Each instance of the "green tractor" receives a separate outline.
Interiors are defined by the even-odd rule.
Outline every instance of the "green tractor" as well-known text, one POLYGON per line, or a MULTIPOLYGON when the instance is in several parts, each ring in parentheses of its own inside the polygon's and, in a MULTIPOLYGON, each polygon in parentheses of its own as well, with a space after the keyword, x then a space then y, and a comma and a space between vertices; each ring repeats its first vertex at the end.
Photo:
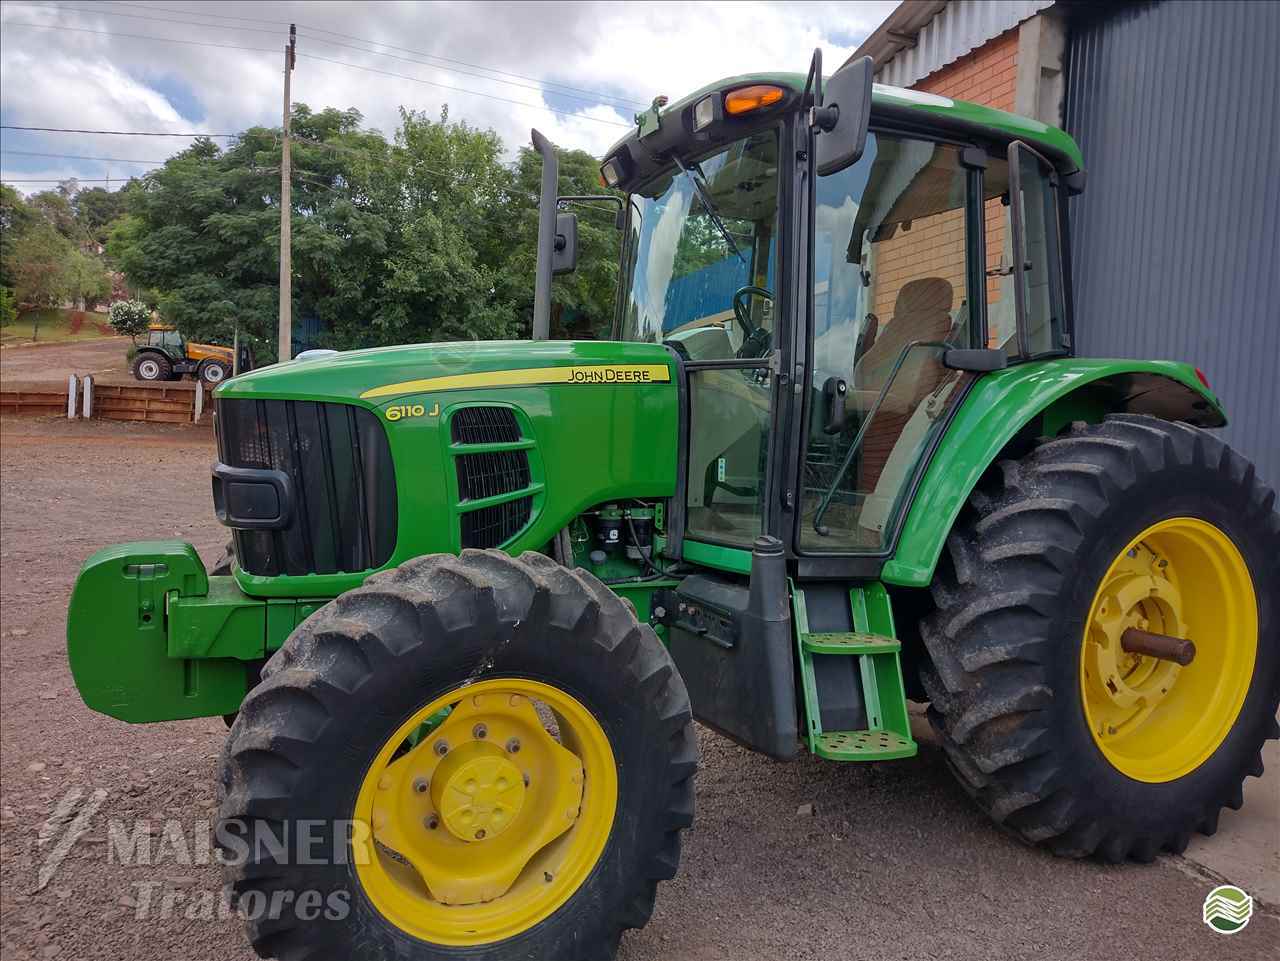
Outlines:
POLYGON ((772 758, 861 763, 915 755, 907 701, 923 702, 961 786, 1005 831, 1065 856, 1147 860, 1215 830, 1221 806, 1239 807, 1244 776, 1258 775, 1280 697, 1280 514, 1252 466, 1208 431, 1226 418, 1204 375, 1182 362, 1084 359, 1073 355, 1067 197, 1085 187, 1080 149, 1063 131, 988 108, 872 84, 869 61, 849 63, 824 83, 819 56, 806 74, 737 76, 646 111, 601 164, 623 239, 612 340, 547 340, 551 278, 576 262, 576 222, 556 193, 555 151, 545 140, 533 341, 384 347, 280 364, 235 378, 218 388, 214 510, 233 535, 234 561, 211 577, 190 544, 161 540, 108 547, 87 560, 70 599, 67 646, 76 684, 89 707, 128 722, 235 715, 221 765, 218 841, 255 950, 277 958, 603 959, 650 917, 657 883, 677 873, 681 832, 692 823, 697 747, 693 719, 772 758))

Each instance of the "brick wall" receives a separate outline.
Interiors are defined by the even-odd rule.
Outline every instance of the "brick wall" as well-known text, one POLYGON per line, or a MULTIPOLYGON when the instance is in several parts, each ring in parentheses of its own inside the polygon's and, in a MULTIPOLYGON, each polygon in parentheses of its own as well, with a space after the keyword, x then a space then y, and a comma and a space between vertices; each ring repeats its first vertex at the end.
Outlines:
POLYGON ((1012 112, 1014 111, 1018 30, 1016 26, 1005 33, 916 83, 914 89, 981 104, 1012 112))
MULTIPOLYGON (((958 308, 965 292, 963 254, 963 214, 957 210, 923 220, 911 229, 879 245, 875 309, 883 324, 893 317, 894 300, 904 284, 922 277, 942 277, 951 282, 955 291, 953 309, 958 308), (940 238, 951 242, 939 245, 940 238)), ((915 84, 914 89, 989 106, 1012 112, 1014 108, 1019 29, 1015 27, 915 84)), ((987 261, 989 269, 999 264, 1004 244, 1007 211, 998 198, 986 203, 987 261)), ((987 282, 988 303, 997 303, 1001 296, 1001 279, 993 276, 987 282)))

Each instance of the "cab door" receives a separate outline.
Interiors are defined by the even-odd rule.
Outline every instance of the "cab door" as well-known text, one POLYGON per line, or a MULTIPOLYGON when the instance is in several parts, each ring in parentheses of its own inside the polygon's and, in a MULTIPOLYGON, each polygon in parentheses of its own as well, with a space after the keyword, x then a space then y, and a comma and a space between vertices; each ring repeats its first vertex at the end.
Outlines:
POLYGON ((815 180, 811 281, 812 315, 803 456, 799 468, 795 550, 801 555, 884 554, 890 548, 894 529, 921 463, 961 395, 967 375, 943 365, 947 350, 979 346, 973 292, 982 297, 981 272, 976 272, 982 232, 977 220, 980 173, 965 146, 882 131, 869 133, 864 153, 855 165, 815 180))

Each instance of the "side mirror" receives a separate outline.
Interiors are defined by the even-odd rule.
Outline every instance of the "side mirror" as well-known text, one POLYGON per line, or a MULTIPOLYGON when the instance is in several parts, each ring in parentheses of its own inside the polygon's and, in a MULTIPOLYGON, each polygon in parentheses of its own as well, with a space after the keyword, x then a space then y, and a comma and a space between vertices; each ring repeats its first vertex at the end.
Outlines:
POLYGON ((577 218, 575 213, 557 213, 551 265, 552 275, 557 276, 572 272, 576 269, 578 254, 577 231, 577 218))
MULTIPOLYGON (((873 65, 870 57, 864 57, 846 65, 834 74, 825 87, 825 96, 811 108, 811 123, 815 130, 815 157, 818 176, 824 176, 841 171, 856 162, 864 152, 869 122, 873 81, 873 65)), ((822 87, 815 85, 815 90, 822 93, 822 87)))

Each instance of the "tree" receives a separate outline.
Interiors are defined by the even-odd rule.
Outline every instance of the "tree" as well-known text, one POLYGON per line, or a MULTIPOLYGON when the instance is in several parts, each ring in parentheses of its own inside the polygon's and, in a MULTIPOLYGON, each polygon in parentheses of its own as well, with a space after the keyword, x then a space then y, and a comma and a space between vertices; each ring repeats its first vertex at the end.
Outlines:
POLYGON ((16 322, 17 314, 12 293, 9 288, 0 286, 0 326, 8 326, 16 322))
POLYGON ((75 190, 75 181, 64 181, 56 190, 43 190, 31 196, 26 203, 37 217, 41 218, 65 238, 77 242, 82 240, 82 232, 78 227, 70 198, 75 190))
POLYGON ((13 258, 13 249, 19 237, 23 236, 38 217, 17 191, 9 185, 0 184, 0 286, 10 288, 14 287, 14 280, 9 271, 13 258))
POLYGON ((75 248, 47 223, 37 223, 15 241, 8 270, 13 278, 15 296, 18 302, 36 307, 58 307, 67 297, 70 284, 68 265, 75 248))
MULTIPOLYGON (((421 341, 517 337, 529 333, 532 312, 540 160, 523 150, 514 171, 504 163, 505 146, 494 132, 451 121, 446 108, 437 119, 405 110, 393 141, 362 127, 359 111, 327 109, 317 113, 300 103, 292 107, 294 335, 319 321, 321 346, 345 348, 421 341)), ((131 187, 121 214, 105 229, 107 257, 126 275, 131 290, 155 291, 156 306, 191 339, 228 343, 236 326, 264 359, 275 356, 278 303, 279 188, 280 137, 277 130, 253 127, 224 149, 200 140, 131 187)), ((612 206, 580 210, 580 269, 554 284, 557 330, 597 335, 607 327, 613 309, 618 243, 612 206)), ((565 193, 599 194, 597 160, 582 152, 564 152, 560 188, 565 193)))
MULTIPOLYGON (((67 297, 72 284, 69 264, 78 251, 48 223, 40 222, 33 225, 14 242, 6 272, 13 278, 15 297, 19 304, 28 304, 37 308, 58 307, 67 297)), ((38 338, 39 310, 33 313, 33 340, 38 338)))
POLYGON ((100 260, 95 256, 87 254, 79 250, 72 250, 68 256, 66 266, 67 296, 79 303, 82 309, 89 310, 94 308, 98 302, 110 296, 111 292, 111 279, 100 260))
MULTIPOLYGON (((557 278, 553 284, 552 336, 575 336, 606 337, 611 327, 618 276, 620 236, 615 224, 616 205, 601 203, 569 207, 578 217, 578 267, 573 273, 557 278)), ((503 287, 516 303, 523 336, 528 336, 531 330, 537 248, 538 208, 542 166, 541 157, 529 147, 520 149, 508 209, 509 224, 503 228, 503 243, 511 253, 504 258, 503 287)), ((600 187, 599 161, 584 151, 560 151, 560 195, 611 195, 621 198, 623 194, 600 187)))
POLYGON ((72 196, 70 202, 75 223, 82 237, 100 247, 106 243, 109 225, 126 212, 131 192, 127 186, 117 191, 109 191, 101 187, 81 189, 72 196))
POLYGON ((108 310, 108 321, 118 334, 129 336, 136 342, 136 338, 147 331, 151 316, 151 310, 146 303, 136 300, 115 301, 108 310))

